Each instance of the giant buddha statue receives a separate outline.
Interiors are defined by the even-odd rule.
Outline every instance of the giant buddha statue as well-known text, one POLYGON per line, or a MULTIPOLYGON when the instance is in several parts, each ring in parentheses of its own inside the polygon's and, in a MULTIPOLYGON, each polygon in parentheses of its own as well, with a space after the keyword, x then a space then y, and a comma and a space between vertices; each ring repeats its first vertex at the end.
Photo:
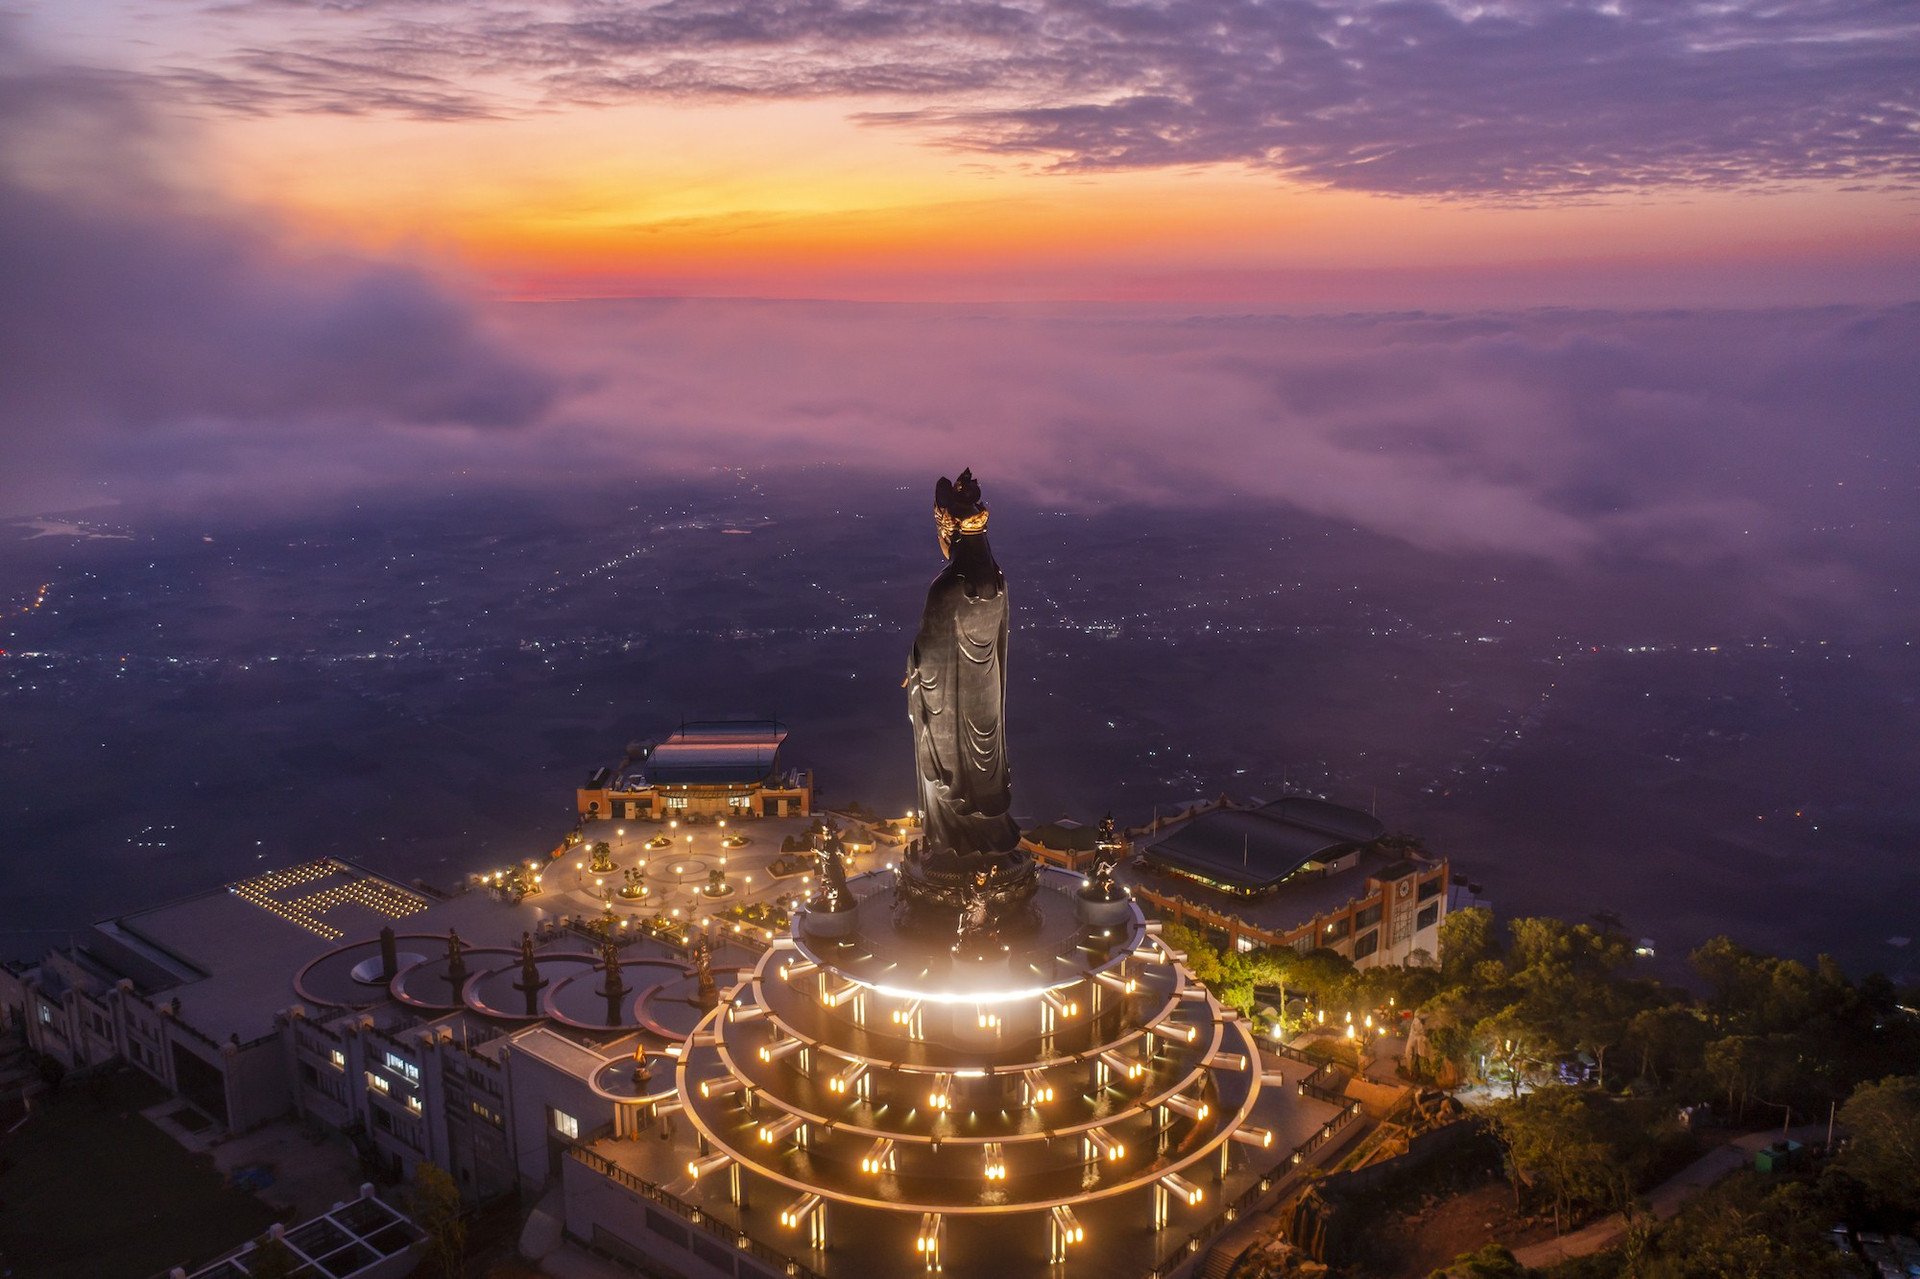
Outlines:
POLYGON ((931 583, 905 678, 917 766, 921 837, 908 856, 901 883, 903 897, 914 908, 977 908, 982 897, 992 924, 1010 923, 1012 909, 1030 897, 1036 884, 1032 857, 1018 848, 1020 832, 1010 813, 1010 781, 1004 723, 1009 619, 1007 583, 987 540, 988 510, 977 481, 967 469, 954 481, 942 477, 935 490, 934 521, 945 568, 931 583))

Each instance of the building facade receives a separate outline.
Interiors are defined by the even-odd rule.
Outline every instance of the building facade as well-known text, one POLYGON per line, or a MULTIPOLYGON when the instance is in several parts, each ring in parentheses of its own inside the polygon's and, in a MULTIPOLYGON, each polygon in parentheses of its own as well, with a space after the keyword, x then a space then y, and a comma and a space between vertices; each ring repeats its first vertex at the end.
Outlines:
POLYGON ((1312 799, 1237 802, 1224 796, 1130 833, 1139 851, 1123 874, 1139 901, 1160 917, 1193 927, 1222 949, 1244 951, 1272 947, 1332 950, 1359 966, 1436 964, 1440 953, 1439 927, 1450 906, 1450 867, 1446 859, 1429 855, 1413 841, 1392 838, 1371 815, 1312 799))

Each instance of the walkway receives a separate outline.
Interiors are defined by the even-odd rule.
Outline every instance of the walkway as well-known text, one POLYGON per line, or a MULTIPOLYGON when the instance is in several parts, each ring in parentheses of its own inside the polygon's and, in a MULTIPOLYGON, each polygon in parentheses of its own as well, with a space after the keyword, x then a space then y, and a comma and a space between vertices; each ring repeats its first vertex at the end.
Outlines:
MULTIPOLYGON (((1780 1129, 1742 1135, 1714 1149, 1650 1192, 1646 1200, 1653 1216, 1661 1221, 1672 1218, 1689 1199, 1740 1167, 1749 1165, 1756 1153, 1781 1137, 1780 1129)), ((1542 1268, 1602 1250, 1620 1241, 1627 1232, 1627 1220, 1617 1212, 1572 1233, 1514 1250, 1516 1259, 1525 1267, 1542 1268)), ((1793 1128, 1786 1134, 1790 1139, 1808 1146, 1825 1140, 1827 1130, 1824 1124, 1793 1128)))

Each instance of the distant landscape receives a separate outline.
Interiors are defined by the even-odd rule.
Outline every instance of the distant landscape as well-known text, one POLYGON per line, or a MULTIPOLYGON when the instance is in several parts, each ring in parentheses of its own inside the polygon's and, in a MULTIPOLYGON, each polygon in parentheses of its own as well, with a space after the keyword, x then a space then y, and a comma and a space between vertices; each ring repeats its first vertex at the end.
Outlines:
MULTIPOLYGON (((905 807, 911 778, 898 682, 923 586, 938 568, 924 477, 811 468, 717 473, 706 479, 373 496, 346 510, 211 519, 104 506, 0 528, 0 779, 10 891, 0 905, 0 948, 31 956, 92 919, 322 853, 437 882, 544 849, 571 822, 572 789, 590 770, 686 718, 775 714, 791 726, 790 760, 817 769, 824 802, 905 807)), ((1010 715, 1016 803, 1026 821, 1113 814, 1129 824, 1201 796, 1309 791, 1367 809, 1443 854, 1504 913, 1614 914, 1676 971, 1687 950, 1720 931, 1762 948, 1913 980, 1920 835, 1920 657, 1905 634, 1844 616, 1784 618, 1755 604, 1748 584, 1712 571, 1434 552, 1283 506, 1198 498, 1187 507, 1062 506, 1001 483, 992 532, 1017 608, 1010 715)))

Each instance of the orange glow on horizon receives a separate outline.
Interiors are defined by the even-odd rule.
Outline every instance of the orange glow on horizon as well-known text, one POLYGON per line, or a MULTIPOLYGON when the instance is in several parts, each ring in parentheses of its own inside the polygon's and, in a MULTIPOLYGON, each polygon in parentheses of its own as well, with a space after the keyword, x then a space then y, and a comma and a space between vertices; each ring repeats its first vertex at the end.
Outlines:
POLYGON ((1658 278, 1664 263, 1763 273, 1771 260, 1809 251, 1835 258, 1912 257, 1919 237, 1897 202, 1824 189, 1776 193, 1671 191, 1535 207, 1389 197, 1305 186, 1274 173, 1233 166, 1061 175, 1032 160, 990 159, 927 146, 910 134, 852 124, 846 102, 682 107, 651 105, 462 123, 288 115, 208 124, 224 185, 316 237, 436 258, 514 297, 690 295, 887 299, 1100 298, 1260 300, 1340 305, 1341 280, 1361 282, 1354 304, 1366 304, 1371 276, 1606 277, 1610 262, 1658 278))

